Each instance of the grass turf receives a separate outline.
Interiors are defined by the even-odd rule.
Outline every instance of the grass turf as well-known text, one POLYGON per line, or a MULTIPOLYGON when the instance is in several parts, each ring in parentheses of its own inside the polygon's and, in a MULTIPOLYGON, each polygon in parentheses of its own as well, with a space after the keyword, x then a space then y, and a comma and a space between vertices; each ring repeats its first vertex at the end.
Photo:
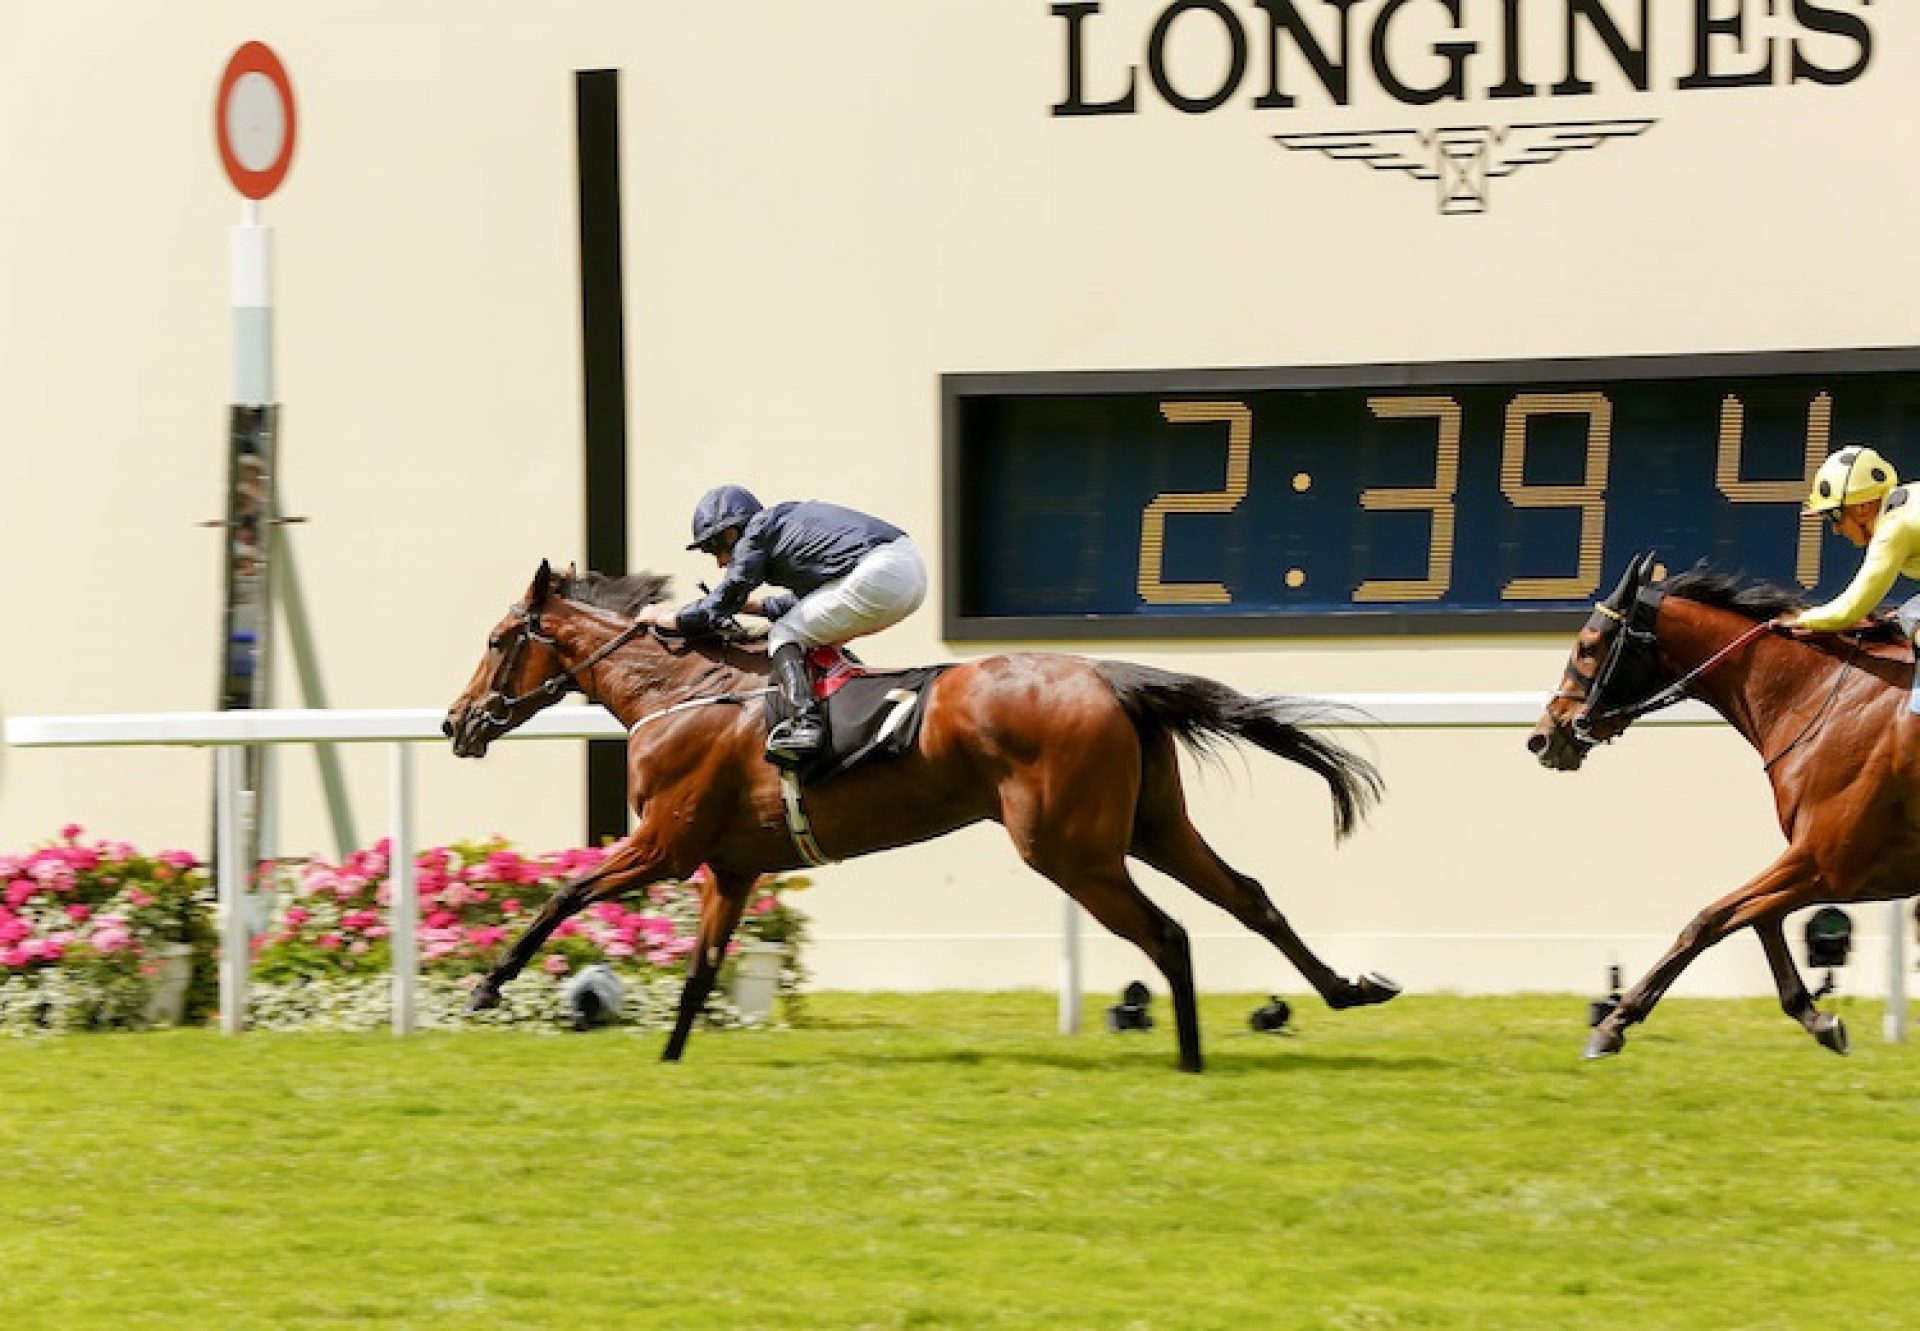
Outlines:
POLYGON ((1920 1321, 1912 1246, 1919 1235, 1920 1047, 1882 1044, 1877 1001, 1843 1002, 1857 1045, 1844 1061, 1819 1048, 1767 1002, 1670 1001, 1614 1061, 1582 1064, 1581 1000, 1420 998, 1344 1015, 1296 999, 1296 1035, 1249 1033, 1253 995, 1203 999, 1208 1073, 1179 1074, 1167 1025, 1145 1035, 1058 1037, 1049 995, 812 995, 808 1028, 775 1032, 697 1032, 683 1065, 660 1065, 658 1035, 545 1036, 487 1031, 413 1037, 173 1032, 0 1043, 0 1327, 17 1328, 602 1327, 809 1328, 1552 1328, 1908 1328, 1920 1321))

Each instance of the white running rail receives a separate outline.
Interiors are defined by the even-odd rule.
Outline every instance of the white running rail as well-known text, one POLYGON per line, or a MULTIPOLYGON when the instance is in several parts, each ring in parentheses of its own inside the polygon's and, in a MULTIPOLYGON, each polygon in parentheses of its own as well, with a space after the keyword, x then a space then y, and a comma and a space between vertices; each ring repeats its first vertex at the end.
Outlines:
MULTIPOLYGON (((240 749, 250 745, 304 743, 386 743, 390 745, 391 896, 393 952, 393 1031, 398 1036, 414 1030, 417 971, 413 926, 418 911, 414 872, 411 744, 444 741, 441 711, 430 709, 264 709, 245 711, 12 717, 6 722, 6 743, 21 747, 110 747, 134 745, 213 747, 216 751, 216 830, 221 941, 220 1002, 222 1030, 234 1034, 244 1028, 248 955, 238 814, 240 749)), ((1327 724, 1387 728, 1530 727, 1539 717, 1548 697, 1531 692, 1316 694, 1321 701, 1354 709, 1357 714, 1329 719, 1327 724)), ((542 711, 505 738, 509 740, 619 738, 627 733, 616 719, 599 707, 561 706, 542 711)), ((1081 1027, 1080 911, 1070 900, 1065 907, 1059 999, 1059 1029, 1068 1034, 1081 1027)), ((1898 901, 1888 903, 1889 975, 1884 1034, 1889 1041, 1904 1040, 1906 1023, 1904 912, 1898 901)), ((1640 719, 1639 725, 1709 725, 1722 723, 1705 705, 1690 701, 1640 719)))

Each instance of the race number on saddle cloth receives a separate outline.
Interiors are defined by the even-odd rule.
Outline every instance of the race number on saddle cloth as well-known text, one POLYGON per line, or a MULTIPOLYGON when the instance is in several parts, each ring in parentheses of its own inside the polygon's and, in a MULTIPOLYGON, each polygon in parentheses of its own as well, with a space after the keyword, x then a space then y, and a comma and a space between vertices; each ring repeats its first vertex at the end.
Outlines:
MULTIPOLYGON (((1920 506, 1912 487, 1901 484, 1891 464, 1871 448, 1851 444, 1828 457, 1818 471, 1804 511, 1827 515, 1836 532, 1867 551, 1860 568, 1848 586, 1834 599, 1795 615, 1785 627, 1817 632, 1842 630, 1857 626, 1874 611, 1902 575, 1920 580, 1920 506)), ((1910 643, 1920 631, 1920 595, 1901 604, 1894 618, 1910 643)), ((1908 711, 1920 714, 1920 673, 1917 669, 1908 711)))

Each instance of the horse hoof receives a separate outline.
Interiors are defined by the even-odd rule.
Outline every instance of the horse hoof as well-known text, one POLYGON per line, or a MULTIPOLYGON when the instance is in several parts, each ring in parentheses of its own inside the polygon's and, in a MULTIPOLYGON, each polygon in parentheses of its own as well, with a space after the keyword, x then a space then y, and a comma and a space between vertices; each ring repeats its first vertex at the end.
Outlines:
POLYGON ((1377 972, 1368 972, 1351 981, 1343 981, 1343 988, 1327 998, 1328 1005, 1337 1011, 1380 1004, 1391 1000, 1402 992, 1401 986, 1377 972))
POLYGON ((499 1007, 501 1000, 498 990, 484 983, 473 989, 464 1010, 465 1014, 470 1015, 499 1007))
POLYGON ((1843 1020, 1836 1014, 1820 1014, 1811 1030, 1818 1043, 1840 1055, 1848 1055, 1850 1048, 1850 1042, 1843 1020))
POLYGON ((1624 1046, 1624 1037, 1616 1033, 1607 1031, 1603 1028, 1595 1028, 1586 1046, 1582 1056, 1584 1060, 1596 1060, 1617 1055, 1624 1046))

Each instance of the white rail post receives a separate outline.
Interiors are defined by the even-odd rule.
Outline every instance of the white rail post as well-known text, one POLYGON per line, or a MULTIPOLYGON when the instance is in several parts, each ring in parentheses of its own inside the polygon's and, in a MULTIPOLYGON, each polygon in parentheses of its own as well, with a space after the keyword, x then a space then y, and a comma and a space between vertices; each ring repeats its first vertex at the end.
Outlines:
POLYGON ((1081 946, 1080 907, 1071 897, 1065 899, 1062 929, 1062 961, 1058 1007, 1059 1033, 1068 1035, 1077 1034, 1081 1025, 1082 984, 1081 979, 1081 946))
POLYGON ((239 799, 244 750, 228 743, 215 748, 217 897, 220 931, 219 990, 221 1033, 231 1035, 245 1030, 250 939, 249 934, 247 882, 250 868, 242 863, 244 837, 239 799))
POLYGON ((391 891, 389 919, 392 963, 392 1031, 395 1036, 411 1034, 416 1026, 417 934, 418 907, 416 885, 411 779, 411 746, 402 740, 391 745, 391 832, 388 879, 391 891))
POLYGON ((1903 900, 1887 902, 1889 943, 1888 950, 1888 977, 1886 1007, 1883 1025, 1884 1038, 1889 1042, 1905 1042, 1907 1026, 1906 966, 1905 957, 1905 913, 1903 900))

